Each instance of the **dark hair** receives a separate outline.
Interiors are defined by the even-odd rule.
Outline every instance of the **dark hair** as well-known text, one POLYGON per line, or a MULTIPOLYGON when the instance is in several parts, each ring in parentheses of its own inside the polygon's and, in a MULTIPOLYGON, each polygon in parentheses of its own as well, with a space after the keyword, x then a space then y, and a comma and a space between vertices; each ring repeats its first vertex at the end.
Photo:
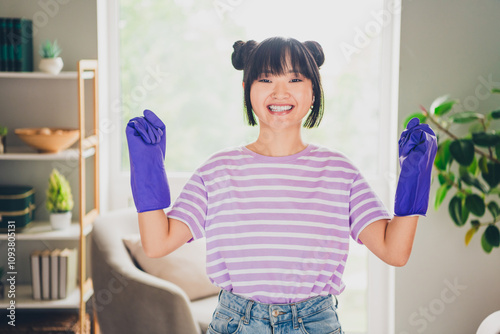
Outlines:
POLYGON ((235 42, 233 46, 232 63, 237 70, 243 70, 244 74, 244 103, 248 124, 254 127, 257 123, 254 116, 250 98, 250 91, 252 83, 263 73, 269 73, 273 75, 283 75, 287 69, 287 60, 290 59, 294 72, 300 73, 312 81, 313 94, 314 98, 313 108, 303 126, 307 128, 318 126, 323 116, 324 107, 323 92, 319 71, 319 67, 324 63, 324 54, 321 45, 314 41, 307 41, 302 43, 293 38, 273 37, 258 43, 252 40, 246 42, 240 41, 235 42))

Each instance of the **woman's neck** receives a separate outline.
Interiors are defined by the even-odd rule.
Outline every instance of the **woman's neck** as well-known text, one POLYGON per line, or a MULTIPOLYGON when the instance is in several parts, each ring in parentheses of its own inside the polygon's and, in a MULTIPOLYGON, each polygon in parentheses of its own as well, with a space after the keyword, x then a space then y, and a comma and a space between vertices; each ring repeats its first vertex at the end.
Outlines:
POLYGON ((308 146, 302 140, 300 130, 298 132, 294 131, 272 131, 261 128, 258 139, 253 143, 246 146, 247 148, 256 153, 267 156, 275 156, 275 157, 292 155, 300 152, 308 146))

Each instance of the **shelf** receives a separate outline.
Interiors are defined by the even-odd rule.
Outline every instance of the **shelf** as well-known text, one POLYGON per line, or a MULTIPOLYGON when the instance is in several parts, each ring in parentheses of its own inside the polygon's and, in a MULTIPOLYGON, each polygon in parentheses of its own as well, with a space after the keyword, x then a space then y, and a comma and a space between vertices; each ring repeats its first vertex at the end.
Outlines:
MULTIPOLYGON (((78 309, 80 306, 80 290, 78 286, 67 298, 54 300, 34 300, 32 297, 32 289, 31 285, 23 284, 16 284, 16 294, 15 303, 17 309, 78 309)), ((9 298, 0 299, 0 308, 4 309, 9 306, 10 300, 9 298)), ((88 301, 93 294, 93 290, 89 289, 84 296, 84 302, 88 301)))
MULTIPOLYGON (((0 72, 0 78, 3 78, 16 79, 14 78, 23 79, 78 79, 78 71, 63 71, 56 75, 46 73, 42 72, 0 72)), ((92 79, 94 76, 94 72, 84 72, 83 79, 92 79)))
MULTIPOLYGON (((79 240, 80 236, 80 224, 77 222, 72 222, 71 226, 67 229, 63 230, 52 230, 50 222, 44 221, 33 221, 21 231, 16 232, 16 240, 60 240, 64 241, 69 240, 79 240)), ((84 235, 88 236, 91 231, 94 225, 90 224, 84 227, 84 235)), ((7 240, 7 233, 0 233, 0 240, 7 240)))
MULTIPOLYGON (((39 153, 35 150, 29 147, 7 147, 7 152, 9 153, 0 154, 0 160, 12 160, 17 161, 21 160, 36 161, 43 161, 66 160, 78 160, 79 156, 79 149, 69 149, 56 153, 39 153)), ((90 148, 85 150, 83 156, 85 158, 95 155, 95 148, 90 148)))

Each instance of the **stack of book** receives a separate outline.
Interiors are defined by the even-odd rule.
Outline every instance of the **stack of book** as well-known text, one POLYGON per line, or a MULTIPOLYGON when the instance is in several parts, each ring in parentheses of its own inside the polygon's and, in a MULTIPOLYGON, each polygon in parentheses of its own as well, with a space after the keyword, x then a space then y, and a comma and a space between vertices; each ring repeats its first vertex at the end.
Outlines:
POLYGON ((78 263, 77 252, 77 248, 66 249, 45 250, 41 251, 37 250, 31 253, 31 272, 33 299, 38 300, 61 299, 66 298, 77 286, 78 263))
POLYGON ((4 18, 0 17, 0 71, 29 72, 33 71, 33 27, 32 20, 21 18, 4 18))

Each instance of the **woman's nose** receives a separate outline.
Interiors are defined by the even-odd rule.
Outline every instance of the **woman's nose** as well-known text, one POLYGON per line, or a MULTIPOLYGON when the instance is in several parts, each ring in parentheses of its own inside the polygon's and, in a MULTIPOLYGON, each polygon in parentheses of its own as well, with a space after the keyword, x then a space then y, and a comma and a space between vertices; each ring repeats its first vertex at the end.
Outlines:
POLYGON ((273 91, 272 97, 278 99, 287 98, 289 95, 289 93, 285 83, 279 83, 279 82, 275 84, 273 91))

